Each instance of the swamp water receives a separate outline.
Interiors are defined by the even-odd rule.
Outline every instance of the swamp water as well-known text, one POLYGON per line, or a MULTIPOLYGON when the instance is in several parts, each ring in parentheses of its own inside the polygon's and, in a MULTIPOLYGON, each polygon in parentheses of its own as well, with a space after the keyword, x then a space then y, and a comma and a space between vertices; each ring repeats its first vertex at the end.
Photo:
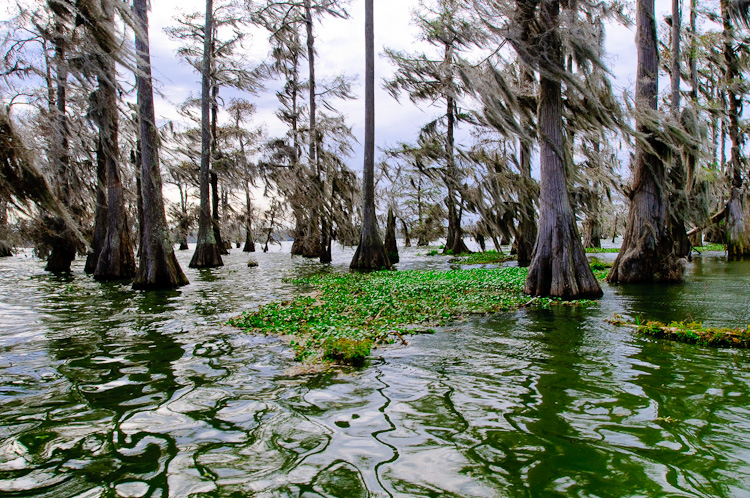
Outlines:
MULTIPOLYGON (((291 297, 298 289, 283 280, 321 271, 317 263, 289 256, 287 245, 277 252, 252 254, 261 266, 247 268, 248 255, 235 248, 220 269, 199 271, 186 268, 192 251, 177 253, 191 284, 173 292, 133 292, 128 285, 96 283, 82 272, 83 261, 77 261, 71 276, 52 276, 43 271, 44 263, 25 254, 0 260, 0 496, 69 497, 282 497, 446 496, 451 497, 598 496, 750 496, 750 352, 719 350, 649 339, 605 322, 616 313, 629 320, 641 315, 660 320, 693 319, 721 327, 750 324, 750 262, 726 263, 718 252, 693 259, 684 285, 605 287, 605 298, 587 307, 523 311, 473 319, 448 326, 434 335, 407 338, 410 345, 375 349, 365 369, 293 377, 293 355, 279 339, 247 335, 222 324, 230 317, 265 302, 291 297)), ((419 249, 402 250, 401 268, 449 268, 448 258, 419 255, 419 249)), ((345 271, 352 251, 337 249, 329 271, 345 271)))

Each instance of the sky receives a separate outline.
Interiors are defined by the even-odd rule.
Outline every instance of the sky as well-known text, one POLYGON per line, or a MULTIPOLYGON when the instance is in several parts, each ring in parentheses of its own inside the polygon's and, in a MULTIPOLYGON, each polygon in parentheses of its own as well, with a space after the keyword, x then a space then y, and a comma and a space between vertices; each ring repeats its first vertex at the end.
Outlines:
MULTIPOLYGON (((382 54, 385 47, 412 52, 430 48, 425 42, 419 40, 419 34, 412 24, 412 10, 418 6, 417 0, 375 0, 376 90, 376 147, 384 148, 415 140, 421 127, 442 113, 443 108, 423 105, 417 108, 406 97, 397 102, 382 87, 383 79, 393 75, 395 68, 382 54)), ((315 25, 316 43, 316 75, 319 80, 328 79, 343 73, 358 78, 354 90, 359 99, 336 104, 337 109, 345 115, 357 141, 349 166, 356 170, 361 170, 364 136, 364 0, 352 0, 347 9, 350 15, 347 20, 328 18, 315 25)), ((163 95, 157 98, 156 107, 157 116, 179 122, 183 119, 176 113, 176 106, 188 96, 200 94, 200 77, 188 66, 176 58, 175 53, 178 44, 168 38, 164 32, 164 27, 174 24, 174 18, 182 12, 203 11, 206 5, 198 0, 152 0, 152 10, 150 14, 150 30, 152 65, 157 89, 163 95)), ((634 88, 636 61, 636 50, 633 29, 611 24, 606 31, 606 62, 610 65, 616 92, 634 88)), ((273 83, 269 83, 269 89, 256 95, 244 95, 259 108, 253 123, 265 127, 270 137, 283 135, 287 129, 273 114, 279 106, 273 91, 273 83)), ((258 62, 267 55, 268 46, 263 31, 256 31, 246 46, 251 58, 258 62)), ((667 0, 657 0, 657 19, 662 20, 671 8, 667 0)), ((458 132, 457 136, 467 141, 468 135, 458 132)), ((228 91, 223 93, 224 97, 238 95, 228 91)))

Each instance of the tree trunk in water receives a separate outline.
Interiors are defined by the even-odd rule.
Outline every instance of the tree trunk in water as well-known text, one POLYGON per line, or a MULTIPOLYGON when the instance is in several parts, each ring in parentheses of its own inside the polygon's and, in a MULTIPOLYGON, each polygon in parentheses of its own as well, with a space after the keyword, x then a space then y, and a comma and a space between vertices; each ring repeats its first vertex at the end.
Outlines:
MULTIPOLYGON (((448 190, 447 204, 448 212, 448 230, 444 253, 458 255, 472 252, 466 246, 463 240, 463 236, 460 224, 461 222, 456 205, 456 187, 458 183, 458 174, 455 162, 454 151, 454 137, 455 117, 454 112, 455 102, 452 96, 447 97, 447 138, 446 153, 448 160, 448 172, 446 182, 448 190)), ((451 51, 447 48, 446 55, 448 61, 451 57, 451 51)))
POLYGON ((747 193, 741 191, 737 188, 732 188, 730 199, 727 205, 726 224, 726 235, 727 252, 729 260, 734 260, 743 259, 750 256, 750 219, 747 215, 750 204, 747 193))
POLYGON ((0 200, 0 257, 9 257, 13 255, 13 248, 9 242, 5 238, 9 235, 8 226, 7 208, 8 204, 6 200, 0 200))
MULTIPOLYGON (((688 211, 687 194, 687 176, 681 153, 679 151, 672 154, 672 162, 669 178, 672 185, 672 191, 670 195, 671 237, 674 242, 674 249, 677 257, 690 257, 691 247, 685 226, 688 211)), ((680 57, 681 21, 680 0, 672 0, 672 22, 671 31, 672 43, 671 50, 672 54, 671 79, 671 116, 676 122, 680 122, 680 90, 681 72, 680 57)))
POLYGON ((91 251, 87 256, 84 271, 88 274, 93 274, 96 269, 97 263, 106 237, 107 227, 106 166, 106 161, 104 155, 102 141, 100 138, 97 142, 97 183, 94 230, 91 247, 91 251))
POLYGON ((654 5, 654 0, 637 0, 637 15, 638 68, 636 91, 636 127, 638 132, 646 135, 652 152, 637 141, 633 169, 634 184, 630 195, 631 201, 628 219, 621 249, 607 278, 612 283, 656 282, 681 281, 685 261, 678 261, 673 252, 674 247, 669 228, 669 207, 665 166, 661 158, 652 151, 663 151, 664 147, 650 132, 647 121, 640 115, 657 110, 658 84, 658 57, 654 5))
MULTIPOLYGON (((222 255, 228 255, 232 244, 228 241, 224 242, 221 233, 221 226, 219 212, 219 205, 220 199, 218 181, 218 176, 213 168, 210 172, 212 215, 212 224, 217 247, 222 255)), ((218 106, 218 97, 219 89, 218 85, 215 81, 211 81, 211 144, 210 148, 211 152, 211 162, 212 168, 214 159, 219 157, 217 146, 218 106)), ((211 51, 212 57, 215 49, 214 44, 215 40, 212 39, 212 46, 211 51)))
POLYGON ((723 21, 723 30, 724 44, 723 48, 726 68, 725 81, 727 87, 728 109, 728 132, 731 142, 730 158, 731 162, 731 188, 730 198, 727 205, 726 226, 726 237, 727 251, 729 259, 739 259, 750 257, 750 219, 748 219, 748 199, 743 187, 743 177, 741 151, 743 136, 740 131, 739 121, 742 110, 742 99, 740 95, 739 81, 742 77, 740 62, 734 47, 735 43, 735 34, 729 12, 729 0, 722 0, 721 5, 723 21))
POLYGON ((365 132, 363 182, 363 219, 359 243, 350 265, 350 269, 367 271, 372 270, 387 269, 391 266, 378 232, 374 198, 374 163, 375 141, 375 124, 374 115, 375 111, 374 44, 373 0, 365 0, 365 31, 366 53, 365 96, 365 132))
POLYGON ((389 207, 384 243, 385 251, 391 264, 395 264, 399 262, 399 256, 396 238, 396 220, 392 208, 389 207))
POLYGON ((584 248, 601 248, 601 225, 597 217, 592 216, 584 221, 583 227, 584 231, 583 238, 583 244, 584 248))
POLYGON ((242 252, 255 252, 255 246, 252 233, 252 208, 250 195, 249 190, 246 186, 246 208, 247 212, 246 223, 246 238, 244 247, 242 252))
MULTIPOLYGON (((95 279, 101 281, 128 279, 134 277, 136 265, 126 217, 124 196, 119 164, 118 130, 119 126, 117 100, 115 60, 108 56, 99 67, 101 74, 98 75, 98 98, 97 103, 100 107, 99 114, 99 135, 106 165, 107 191, 107 231, 94 274, 95 279)), ((114 6, 108 4, 106 8, 106 22, 112 32, 114 32, 114 6)), ((102 53, 101 58, 106 57, 102 53)))
POLYGON ((166 220, 162 191, 162 185, 157 146, 158 142, 156 131, 148 35, 148 21, 146 9, 146 0, 134 0, 134 12, 138 26, 135 43, 137 62, 137 89, 138 111, 140 128, 142 193, 143 203, 143 225, 141 229, 142 235, 140 246, 139 265, 134 278, 133 289, 165 289, 178 287, 189 283, 181 269, 174 253, 166 220))
POLYGON ((291 248, 291 255, 302 255, 303 253, 305 235, 304 222, 304 216, 299 212, 295 212, 295 224, 292 247, 291 248))
POLYGON ((411 247, 411 242, 409 233, 408 228, 406 223, 403 219, 401 220, 402 224, 402 232, 405 240, 404 245, 404 247, 411 247))
POLYGON ((323 215, 321 218, 321 243, 320 262, 326 264, 332 262, 332 242, 331 227, 329 227, 328 221, 323 215))
MULTIPOLYGON (((68 71, 64 22, 62 16, 71 14, 67 12, 55 12, 54 36, 53 40, 55 49, 54 60, 56 75, 56 105, 55 112, 53 157, 57 173, 57 194, 66 208, 70 206, 70 195, 68 182, 69 172, 69 131, 66 113, 66 100, 68 71)), ((45 270, 54 273, 69 272, 77 250, 77 244, 61 218, 56 217, 52 219, 47 217, 46 228, 52 235, 52 247, 45 270)), ((68 9, 63 6, 59 6, 61 11, 68 9)))
POLYGON ((219 212, 218 175, 212 171, 210 174, 211 194, 212 216, 212 224, 216 245, 221 255, 229 255, 228 246, 224 241, 221 234, 219 212))
MULTIPOLYGON (((602 291, 588 264, 576 225, 566 185, 562 115, 563 106, 561 82, 541 75, 539 92, 538 117, 540 152, 540 214, 539 229, 524 289, 527 294, 538 296, 552 296, 564 299, 597 298, 602 295, 602 291)), ((542 28, 549 34, 545 41, 544 52, 552 64, 556 64, 560 72, 564 71, 561 44, 558 33, 559 2, 555 1, 540 5, 542 28)))
POLYGON ((537 235, 537 227, 535 216, 534 198, 531 194, 531 190, 533 185, 533 180, 531 174, 531 145, 525 141, 521 141, 520 148, 520 162, 521 175, 524 184, 522 188, 523 196, 519 222, 514 242, 514 247, 517 255, 518 265, 523 267, 529 265, 531 261, 534 245, 537 235))
MULTIPOLYGON (((317 143, 318 139, 317 124, 317 114, 314 41, 312 7, 311 0, 304 0, 306 31, 306 41, 309 76, 308 88, 309 108, 309 129, 308 162, 309 173, 312 177, 312 184, 316 187, 320 185, 321 178, 317 163, 317 143)), ((302 256, 309 258, 320 258, 324 248, 321 242, 320 212, 318 208, 320 191, 316 190, 315 196, 312 200, 312 208, 308 219, 302 249, 302 256)))
MULTIPOLYGON (((587 215, 586 219, 583 224, 583 244, 584 248, 600 248, 602 235, 601 216, 601 192, 599 186, 599 182, 594 182, 595 195, 592 201, 591 210, 587 215)), ((598 162, 600 160, 599 149, 599 143, 597 142, 594 147, 596 156, 598 162)), ((602 167, 599 163, 598 168, 602 167)))
POLYGON ((192 268, 209 268, 223 266, 221 255, 221 248, 218 246, 212 220, 209 196, 209 173, 211 169, 211 147, 210 102, 211 54, 213 31, 213 0, 206 0, 206 14, 205 19, 202 76, 201 107, 201 155, 200 178, 200 205, 199 224, 196 249, 189 265, 192 268))
MULTIPOLYGON (((135 173, 136 185, 136 199, 138 223, 137 240, 141 241, 142 240, 144 220, 144 209, 143 205, 141 173, 141 151, 140 126, 140 122, 137 117, 136 129, 138 137, 136 139, 136 152, 131 151, 131 159, 135 173)), ((140 257, 140 242, 139 243, 137 257, 140 257)))

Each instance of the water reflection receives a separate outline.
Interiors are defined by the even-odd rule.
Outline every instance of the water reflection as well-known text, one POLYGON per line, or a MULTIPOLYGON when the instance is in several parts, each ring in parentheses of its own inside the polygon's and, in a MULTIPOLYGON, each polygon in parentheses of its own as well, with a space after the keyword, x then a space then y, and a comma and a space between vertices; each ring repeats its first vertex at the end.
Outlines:
MULTIPOLYGON (((674 286, 634 286, 607 288, 604 300, 588 307, 525 311, 462 322, 432 335, 409 338, 410 346, 376 350, 367 369, 289 377, 292 356, 279 339, 249 336, 222 325, 229 316, 271 300, 287 298, 299 290, 287 280, 322 271, 318 263, 279 252, 253 254, 260 267, 247 268, 247 255, 234 250, 222 268, 206 271, 187 269, 191 284, 173 292, 137 293, 124 284, 98 284, 77 270, 66 276, 47 275, 38 261, 15 258, 0 260, 0 318, 9 326, 0 333, 0 493, 10 496, 332 496, 337 497, 400 496, 744 496, 750 488, 750 362, 746 351, 716 350, 652 340, 612 326, 604 320, 616 313, 626 317, 649 316, 666 320, 691 318, 724 326, 750 322, 750 266, 745 262, 726 263, 715 257, 694 258, 687 283, 674 286)), ((402 252, 401 269, 426 266, 447 270, 448 258, 426 256, 417 248, 402 252)), ((352 253, 338 250, 324 271, 345 271, 352 253)), ((177 253, 185 269, 190 252, 177 253)))

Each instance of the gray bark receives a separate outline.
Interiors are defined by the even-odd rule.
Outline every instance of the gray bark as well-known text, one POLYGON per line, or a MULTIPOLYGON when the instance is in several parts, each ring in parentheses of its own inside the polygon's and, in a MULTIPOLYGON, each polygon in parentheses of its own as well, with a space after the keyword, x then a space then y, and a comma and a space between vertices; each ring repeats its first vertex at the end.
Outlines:
POLYGON ((386 269, 391 267, 378 231, 374 198, 375 113, 374 42, 373 0, 365 0, 365 30, 366 52, 365 91, 365 134, 363 180, 363 219, 359 244, 350 265, 351 269, 364 271, 386 269))
MULTIPOLYGON (((94 274, 96 280, 102 281, 132 278, 135 273, 136 265, 126 216, 124 194, 120 171, 118 134, 119 126, 116 81, 116 70, 114 56, 106 46, 101 46, 98 56, 99 62, 98 86, 99 124, 99 136, 106 167, 107 189, 107 231, 94 274)), ((115 32, 114 19, 114 5, 108 2, 101 2, 105 17, 101 22, 106 25, 107 32, 115 32)))
POLYGON ((642 143, 637 142, 633 167, 634 183, 632 187, 630 208, 621 250, 607 278, 612 283, 659 282, 681 280, 685 262, 675 258, 669 227, 669 208, 666 171, 662 158, 654 152, 664 150, 664 146, 653 136, 644 117, 646 113, 656 111, 658 92, 658 56, 654 6, 654 0, 637 0, 637 27, 638 63, 636 89, 636 130, 647 137, 650 148, 645 147, 642 143))
POLYGON ((209 268, 223 266, 221 251, 216 241, 209 197, 209 175, 211 167, 211 149, 212 139, 210 114, 211 110, 211 59, 213 31, 213 0, 206 0, 206 7, 202 71, 201 104, 201 153, 200 178, 200 206, 197 245, 189 266, 193 268, 209 268))
POLYGON ((157 146, 158 142, 156 130, 148 35, 148 20, 146 8, 146 0, 134 0, 134 13, 138 25, 135 42, 137 62, 136 78, 141 151, 140 160, 143 207, 143 215, 139 256, 139 265, 133 283, 134 289, 164 289, 178 287, 189 283, 175 257, 166 220, 162 191, 162 185, 157 146))
MULTIPOLYGON (((579 236, 566 185, 562 115, 563 107, 561 81, 541 75, 539 88, 538 119, 540 150, 540 212, 539 229, 524 289, 527 294, 538 296, 552 296, 564 299, 597 298, 602 295, 602 291, 590 268, 579 236)), ((560 73, 563 69, 562 48, 558 33, 559 19, 559 2, 551 1, 540 6, 541 27, 549 34, 540 46, 550 64, 555 64, 560 73)))

